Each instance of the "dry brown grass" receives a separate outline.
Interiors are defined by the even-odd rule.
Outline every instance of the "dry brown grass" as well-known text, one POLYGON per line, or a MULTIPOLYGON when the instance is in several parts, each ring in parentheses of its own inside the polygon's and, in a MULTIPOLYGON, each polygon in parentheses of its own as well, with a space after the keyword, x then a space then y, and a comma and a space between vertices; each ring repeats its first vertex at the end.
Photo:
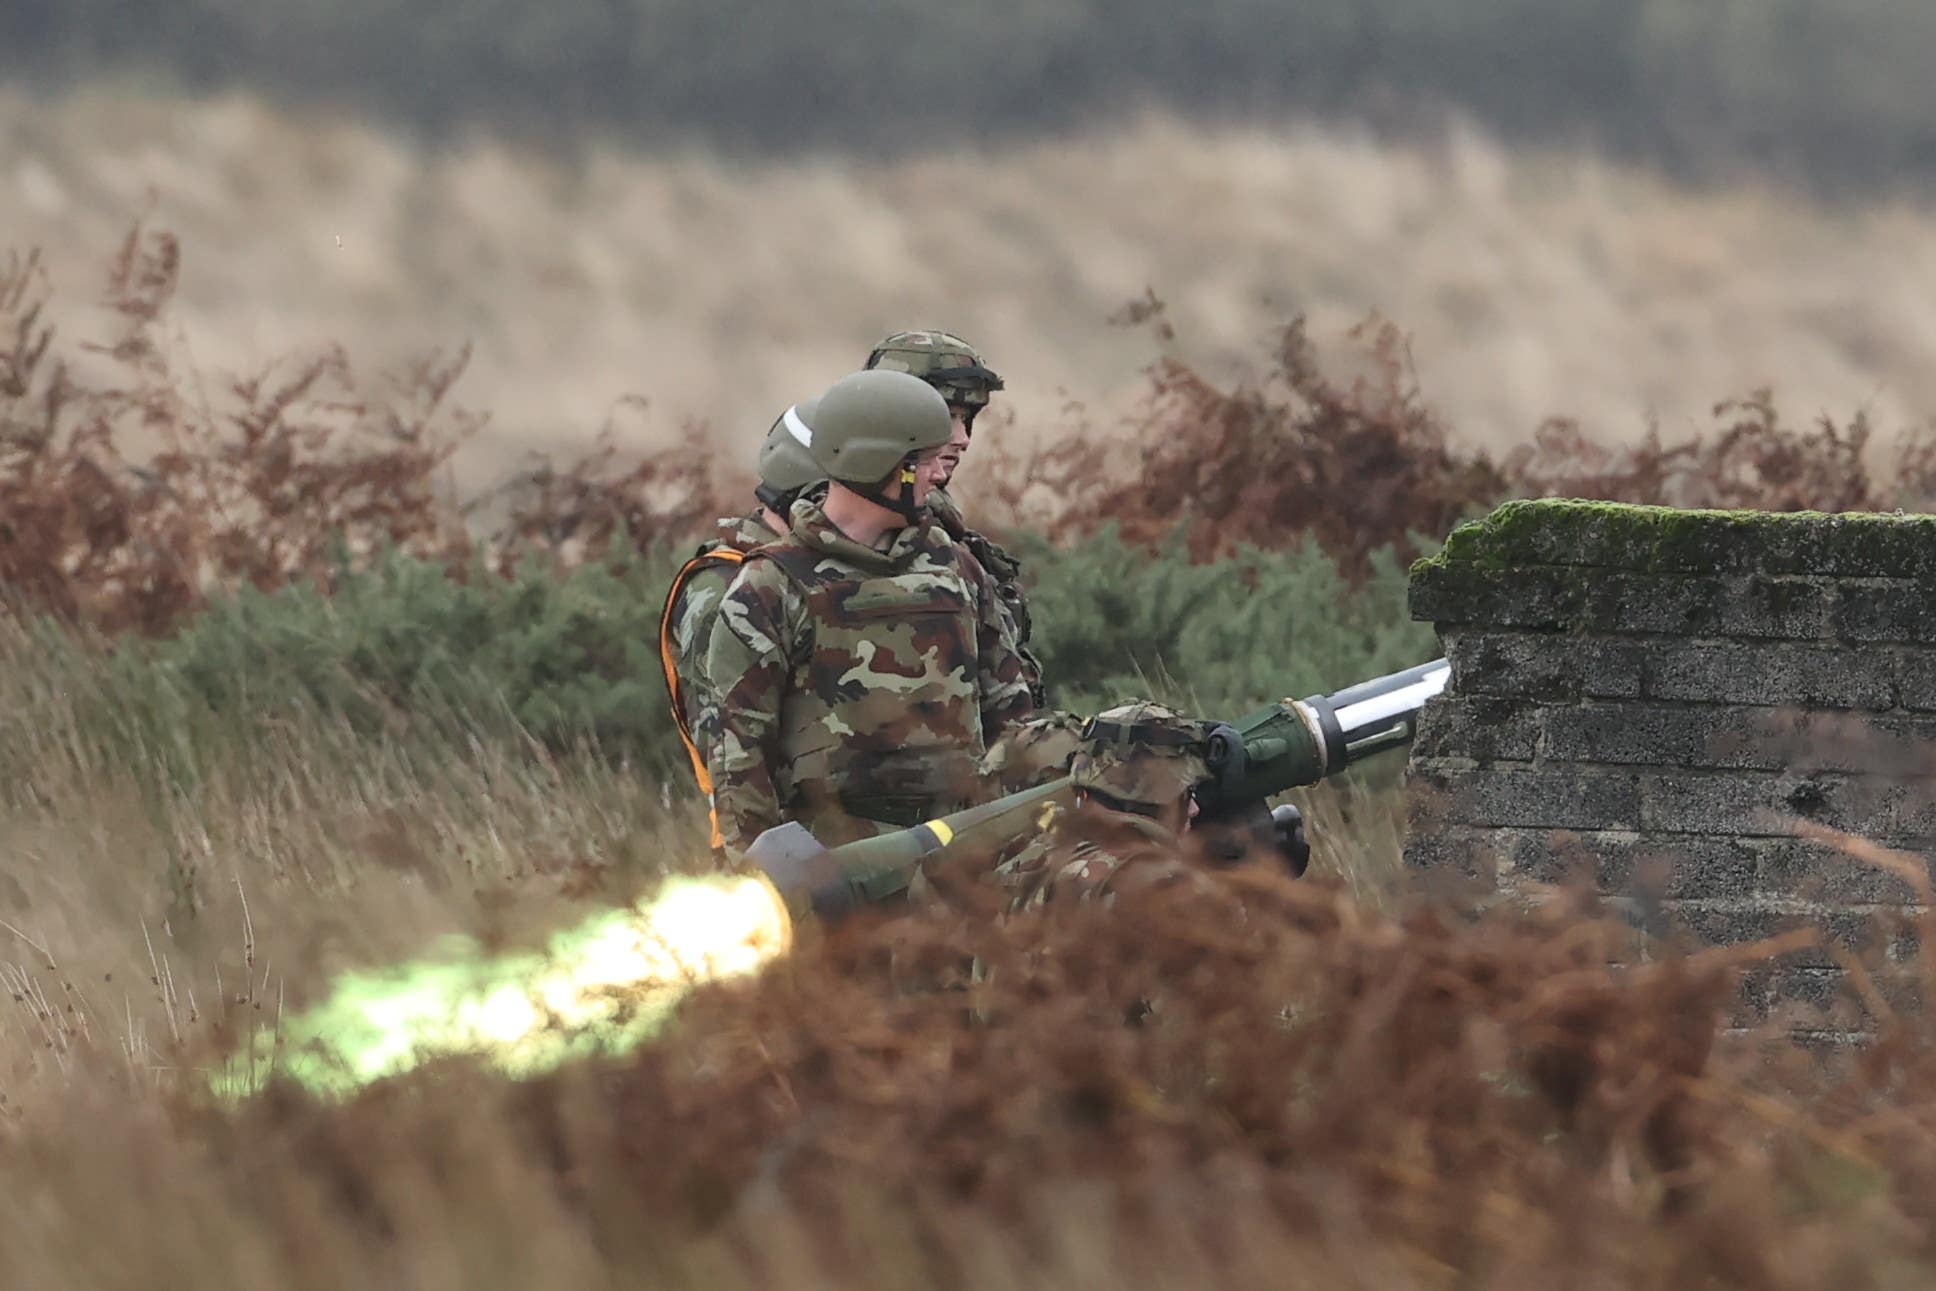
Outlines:
MULTIPOLYGON (((488 420, 452 399, 469 352, 420 356, 390 378, 382 397, 364 397, 341 349, 236 375, 204 369, 169 341, 184 262, 176 235, 136 223, 124 236, 106 279, 100 340, 60 335, 40 249, 11 251, 0 269, 0 585, 4 602, 106 632, 169 633, 219 593, 311 582, 327 592, 346 569, 392 548, 469 578, 480 566, 505 573, 534 555, 561 571, 608 552, 614 543, 689 542, 741 503, 749 475, 696 427, 658 449, 624 449, 610 420, 584 452, 535 453, 492 491, 465 497, 448 468, 488 420)), ((1196 561, 1316 542, 1351 580, 1365 575, 1378 551, 1414 552, 1506 496, 1555 494, 1690 506, 1871 511, 1936 505, 1936 441, 1929 424, 1912 425, 1883 447, 1867 414, 1792 428, 1767 391, 1714 407, 1712 431, 1669 443, 1655 430, 1635 444, 1597 441, 1574 420, 1555 418, 1503 457, 1466 447, 1422 392, 1407 335, 1377 318, 1353 329, 1345 363, 1325 362, 1299 316, 1281 325, 1263 361, 1222 382, 1174 356, 1156 360, 1120 426, 1081 420, 1056 438, 1025 444, 1007 435, 1011 410, 992 413, 968 493, 984 528, 1033 530, 1059 543, 1112 525, 1125 543, 1155 548, 1181 527, 1196 561)), ((1179 340, 1167 303, 1148 293, 1115 316, 1125 326, 1147 326, 1166 347, 1179 340)))
MULTIPOLYGON (((314 731, 274 750, 181 823, 248 892, 210 904, 195 942, 150 909, 159 956, 99 957, 130 908, 104 898, 112 874, 125 887, 141 836, 97 806, 98 843, 57 807, 39 819, 44 852, 70 875, 32 874, 35 938, 63 961, 9 951, 8 981, 39 990, 0 1012, 5 1091, 0 1150, 0 1281, 53 1288, 354 1284, 478 1291, 527 1286, 900 1287, 1173 1285, 1517 1288, 1535 1286, 1806 1288, 1918 1286, 1933 1250, 1928 1027, 1909 1017, 1864 1061, 1824 1065, 1774 1043, 1726 1035, 1733 972, 1767 949, 1633 963, 1631 933, 1573 898, 1470 916, 1442 900, 1396 895, 1381 913, 1326 877, 1300 883, 1241 875, 1211 894, 1165 893, 995 922, 968 876, 941 876, 946 912, 816 931, 754 983, 703 990, 662 1043, 631 1058, 518 1086, 448 1065, 328 1108, 285 1090, 233 1114, 176 1095, 171 1065, 277 998, 253 972, 301 997, 343 961, 407 953, 409 939, 445 929, 490 933, 507 903, 526 905, 512 939, 583 904, 528 858, 595 838, 620 786, 569 782, 481 799, 459 785, 387 780, 407 798, 387 820, 375 811, 374 775, 304 774, 329 737, 314 731), (438 850, 413 866, 384 859, 428 843, 438 850), (324 903, 335 941, 313 940, 324 903)), ((99 805, 113 798, 83 776, 71 787, 99 805)), ((17 804, 5 819, 10 838, 30 819, 17 804)))
POLYGON ((1200 131, 1158 121, 979 156, 968 148, 889 166, 813 157, 786 164, 735 163, 698 155, 640 157, 604 147, 547 157, 480 138, 431 156, 349 123, 281 115, 245 97, 159 104, 103 93, 45 102, 0 95, 0 199, 10 243, 42 246, 68 307, 92 297, 101 250, 144 212, 178 232, 191 266, 180 287, 175 333, 201 366, 236 372, 351 337, 359 371, 385 372, 436 346, 474 345, 466 398, 494 419, 459 464, 467 484, 482 483, 527 449, 584 442, 630 392, 652 398, 646 412, 621 411, 623 444, 655 443, 696 417, 746 450, 779 409, 851 368, 888 328, 943 323, 978 341, 1008 377, 1022 435, 1060 425, 1067 396, 1110 426, 1140 390, 1152 347, 1107 326, 1118 305, 1150 288, 1170 302, 1183 359, 1220 381, 1295 312, 1326 352, 1374 309, 1414 336, 1423 393, 1470 444, 1512 445, 1550 415, 1575 415, 1599 438, 1637 437, 1653 413, 1670 438, 1705 420, 1710 402, 1772 383, 1783 407, 1904 426, 1936 407, 1936 217, 1907 202, 1833 212, 1772 188, 1698 194, 1590 157, 1515 155, 1474 134, 1441 148, 1386 149, 1321 129, 1200 131))

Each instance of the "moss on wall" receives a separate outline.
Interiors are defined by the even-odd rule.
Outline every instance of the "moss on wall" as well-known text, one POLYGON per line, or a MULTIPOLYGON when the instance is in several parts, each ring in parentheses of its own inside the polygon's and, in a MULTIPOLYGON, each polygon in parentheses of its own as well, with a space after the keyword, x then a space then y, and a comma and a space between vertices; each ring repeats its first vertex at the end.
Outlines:
POLYGON ((1414 564, 1413 575, 1455 569, 1497 570, 1552 565, 1654 573, 1797 573, 1905 578, 1936 578, 1936 515, 1695 510, 1568 499, 1508 501, 1484 518, 1456 528, 1438 554, 1414 564))

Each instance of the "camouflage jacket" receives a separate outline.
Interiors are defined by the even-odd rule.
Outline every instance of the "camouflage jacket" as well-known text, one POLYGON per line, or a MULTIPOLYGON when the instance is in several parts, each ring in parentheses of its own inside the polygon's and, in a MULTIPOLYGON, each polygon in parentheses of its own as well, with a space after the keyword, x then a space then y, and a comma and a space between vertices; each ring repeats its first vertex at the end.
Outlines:
POLYGON ((994 879, 1010 891, 1010 911, 1036 908, 1051 902, 1112 901, 1119 892, 1157 886, 1164 883, 1204 881, 1203 872, 1185 857, 1183 839, 1163 825, 1141 816, 1108 811, 1057 808, 1041 833, 995 868, 994 879))
POLYGON ((957 506, 945 491, 937 490, 930 497, 929 508, 938 524, 982 566, 994 584, 1001 609, 1023 665, 1025 678, 1037 708, 1047 704, 1040 663, 1028 646, 1032 632, 1032 614, 1020 582, 1021 562, 1003 548, 967 526, 957 506))
POLYGON ((718 730, 718 695, 706 671, 706 655, 719 608, 739 568, 739 562, 719 553, 748 553, 777 536, 757 515, 719 519, 716 536, 700 547, 669 588, 661 618, 660 655, 668 689, 702 792, 711 789, 706 767, 718 730))
POLYGON ((722 696, 713 761, 714 805, 727 848, 741 852, 764 830, 784 819, 799 819, 830 845, 959 807, 978 797, 977 765, 989 740, 1033 710, 1031 695, 988 574, 934 524, 898 531, 885 552, 862 547, 838 531, 814 499, 801 499, 792 509, 790 534, 764 547, 743 565, 726 596, 710 640, 706 670, 722 696))

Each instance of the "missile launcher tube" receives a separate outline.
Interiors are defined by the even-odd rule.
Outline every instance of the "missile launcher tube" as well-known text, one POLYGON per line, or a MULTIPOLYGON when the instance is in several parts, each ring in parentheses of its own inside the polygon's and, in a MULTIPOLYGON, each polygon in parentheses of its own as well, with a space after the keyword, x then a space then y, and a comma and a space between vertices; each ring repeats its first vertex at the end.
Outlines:
MULTIPOLYGON (((1410 741, 1423 705, 1444 690, 1450 665, 1442 659, 1323 696, 1281 701, 1211 730, 1205 755, 1212 777, 1196 789, 1199 827, 1237 821, 1260 811, 1269 797, 1288 789, 1316 783, 1379 751, 1410 741)), ((810 912, 828 921, 904 892, 922 866, 960 847, 1000 845, 1029 831, 1048 804, 1073 798, 1072 780, 1066 777, 927 822, 829 849, 796 821, 763 832, 748 851, 796 919, 810 912)))
POLYGON ((1411 741, 1423 704, 1442 692, 1449 675, 1449 663, 1443 659, 1356 685, 1330 695, 1280 701, 1212 730, 1206 755, 1213 778, 1196 793, 1203 819, 1212 820, 1240 811, 1286 789, 1312 784, 1386 748, 1411 741))

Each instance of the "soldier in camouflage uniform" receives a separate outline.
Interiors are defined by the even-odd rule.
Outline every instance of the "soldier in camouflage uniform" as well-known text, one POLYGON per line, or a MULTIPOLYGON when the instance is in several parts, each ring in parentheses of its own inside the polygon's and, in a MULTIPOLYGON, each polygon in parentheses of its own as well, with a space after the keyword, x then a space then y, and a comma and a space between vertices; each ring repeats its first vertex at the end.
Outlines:
POLYGON ((761 832, 785 819, 799 820, 829 845, 920 822, 966 805, 980 797, 977 767, 991 737, 1032 711, 1032 698, 988 573, 926 515, 925 506, 949 432, 949 410, 935 389, 905 373, 863 370, 831 386, 802 425, 811 453, 830 483, 824 499, 802 498, 791 507, 789 534, 749 555, 728 591, 713 630, 706 667, 721 696, 720 731, 713 758, 714 803, 727 850, 742 853, 761 832))
POLYGON ((1113 899, 1116 894, 1176 882, 1204 882, 1204 869, 1190 861, 1183 836, 1196 812, 1191 790, 1209 775, 1203 753, 1205 726, 1155 703, 1138 702, 1106 710, 1086 726, 1069 772, 1077 791, 1074 805, 1051 816, 1043 832, 996 868, 995 878, 1012 891, 1010 909, 1023 910, 1054 902, 1113 899))
POLYGON ((1020 581, 1021 563, 1007 551, 967 525, 946 488, 971 442, 974 420, 1004 383, 972 346, 958 336, 937 329, 896 332, 883 339, 868 356, 865 368, 909 372, 934 386, 947 401, 952 418, 950 439, 944 454, 940 486, 930 498, 930 510, 956 543, 966 547, 994 580, 1037 707, 1047 703, 1039 663, 1028 647, 1033 621, 1020 581))
MULTIPOLYGON (((674 577, 662 609, 659 650, 674 719, 702 795, 713 792, 708 764, 718 731, 718 695, 705 670, 706 654, 719 607, 746 554, 786 533, 792 500, 822 477, 798 430, 813 413, 814 399, 790 408, 773 423, 760 450, 754 494, 759 506, 749 514, 719 519, 715 536, 699 548, 674 577)), ((716 817, 712 829, 712 846, 721 846, 716 817)))

